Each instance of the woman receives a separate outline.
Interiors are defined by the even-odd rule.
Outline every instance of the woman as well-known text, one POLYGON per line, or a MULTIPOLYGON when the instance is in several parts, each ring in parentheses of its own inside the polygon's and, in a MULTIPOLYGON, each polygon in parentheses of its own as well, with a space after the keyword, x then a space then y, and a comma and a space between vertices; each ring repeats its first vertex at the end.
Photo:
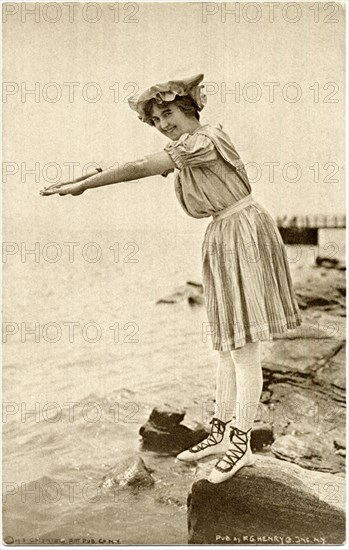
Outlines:
POLYGON ((176 171, 175 189, 178 200, 186 213, 194 218, 214 217, 207 229, 202 247, 204 295, 212 346, 219 353, 216 381, 215 413, 211 421, 211 432, 205 440, 179 454, 179 460, 192 461, 213 454, 224 453, 207 478, 213 483, 218 483, 234 475, 241 467, 251 465, 254 461, 250 445, 250 437, 262 390, 263 380, 261 363, 260 342, 301 325, 301 317, 293 289, 285 248, 276 225, 269 213, 252 197, 250 184, 243 164, 230 139, 221 127, 200 123, 200 112, 207 101, 202 89, 203 74, 191 78, 159 84, 148 89, 138 98, 132 98, 129 102, 142 121, 154 127, 170 140, 162 151, 122 165, 117 169, 112 169, 72 182, 57 184, 41 191, 42 195, 78 195, 91 188, 157 175, 167 176, 169 172, 176 171))

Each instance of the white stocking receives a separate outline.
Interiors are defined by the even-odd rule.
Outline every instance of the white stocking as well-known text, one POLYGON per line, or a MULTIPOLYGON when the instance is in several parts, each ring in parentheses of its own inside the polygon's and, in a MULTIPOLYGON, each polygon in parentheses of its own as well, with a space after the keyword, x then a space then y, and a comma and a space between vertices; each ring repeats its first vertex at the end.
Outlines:
POLYGON ((237 388, 236 399, 236 419, 235 426, 240 430, 246 431, 253 427, 253 423, 258 413, 258 407, 263 385, 263 378, 260 353, 260 341, 249 343, 241 348, 234 350, 230 352, 235 365, 236 383, 237 388))
POLYGON ((229 350, 225 352, 219 351, 219 357, 216 380, 216 399, 214 416, 227 423, 235 414, 236 392, 236 381, 234 364, 229 350))

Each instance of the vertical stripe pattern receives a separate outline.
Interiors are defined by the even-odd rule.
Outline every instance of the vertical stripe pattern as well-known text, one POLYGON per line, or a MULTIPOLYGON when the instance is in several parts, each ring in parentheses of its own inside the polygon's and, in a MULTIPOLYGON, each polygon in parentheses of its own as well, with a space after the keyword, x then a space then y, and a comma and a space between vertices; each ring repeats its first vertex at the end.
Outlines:
POLYGON ((271 340, 274 334, 282 334, 301 325, 302 319, 295 297, 285 247, 277 227, 271 215, 259 203, 255 202, 236 212, 213 220, 207 227, 202 248, 203 265, 202 270, 204 292, 209 326, 205 334, 210 334, 213 350, 226 351, 239 348, 250 342, 261 340, 271 340))

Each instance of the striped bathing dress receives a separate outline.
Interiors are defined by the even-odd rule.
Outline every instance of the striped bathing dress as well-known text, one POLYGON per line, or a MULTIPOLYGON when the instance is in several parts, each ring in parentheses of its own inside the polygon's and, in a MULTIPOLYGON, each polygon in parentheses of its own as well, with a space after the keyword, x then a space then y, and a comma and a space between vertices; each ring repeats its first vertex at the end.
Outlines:
POLYGON ((168 143, 164 150, 169 154, 175 165, 175 191, 180 204, 188 215, 195 218, 213 217, 206 230, 202 250, 202 270, 203 286, 208 323, 204 332, 212 342, 212 349, 220 351, 234 350, 250 342, 261 340, 272 340, 273 335, 286 333, 287 329, 293 329, 301 325, 302 320, 293 288, 285 247, 276 224, 268 211, 253 198, 251 187, 243 164, 233 145, 221 125, 213 126, 207 124, 198 128, 191 134, 185 133, 178 140, 168 143))

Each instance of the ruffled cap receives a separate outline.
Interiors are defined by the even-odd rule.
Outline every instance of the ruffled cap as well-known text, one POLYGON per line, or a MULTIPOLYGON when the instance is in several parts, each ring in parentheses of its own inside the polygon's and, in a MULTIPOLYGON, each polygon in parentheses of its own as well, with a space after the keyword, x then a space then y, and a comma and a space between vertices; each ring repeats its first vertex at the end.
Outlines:
POLYGON ((140 120, 151 125, 151 121, 147 116, 144 109, 146 104, 154 98, 158 104, 165 102, 173 101, 177 95, 180 96, 190 96, 193 100, 197 107, 198 111, 202 110, 207 100, 206 96, 203 92, 204 85, 199 83, 204 79, 203 73, 195 76, 180 80, 174 80, 161 84, 157 84, 144 91, 139 97, 133 96, 128 100, 129 106, 138 113, 140 120))

